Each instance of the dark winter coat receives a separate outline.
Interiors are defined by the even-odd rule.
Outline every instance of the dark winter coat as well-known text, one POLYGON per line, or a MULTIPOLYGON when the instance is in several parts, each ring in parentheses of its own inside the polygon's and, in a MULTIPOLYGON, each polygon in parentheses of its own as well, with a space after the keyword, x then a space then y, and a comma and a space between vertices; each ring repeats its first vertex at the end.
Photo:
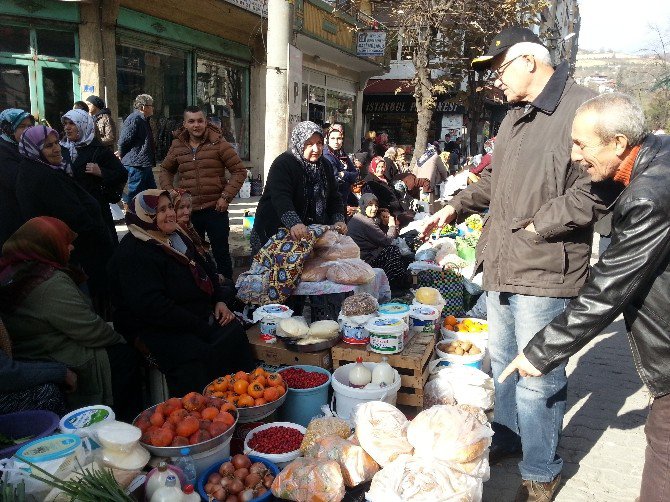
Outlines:
POLYGON ((380 208, 388 209, 394 216, 404 211, 402 206, 392 186, 381 181, 376 175, 370 173, 363 179, 364 183, 362 193, 373 193, 377 198, 380 208))
MULTIPOLYGON (((379 253, 387 246, 394 244, 394 238, 388 235, 383 231, 374 219, 362 214, 357 213, 348 222, 348 234, 360 248, 361 259, 369 263, 376 258, 379 253)), ((394 233, 396 227, 392 227, 394 233)))
POLYGON ((97 136, 103 146, 107 147, 108 149, 113 150, 117 138, 116 125, 112 117, 111 112, 108 108, 103 108, 94 115, 94 119, 96 127, 97 136))
POLYGON ((138 168, 153 168, 155 165, 155 146, 149 121, 144 116, 140 111, 136 110, 127 117, 124 122, 121 131, 118 143, 119 147, 119 151, 123 165, 138 168))
POLYGON ((15 191, 19 165, 23 157, 19 154, 17 145, 0 138, 0 251, 5 241, 20 227, 23 222, 21 219, 19 207, 15 191))
POLYGON ((332 169, 338 185, 338 190, 345 206, 349 199, 349 195, 351 192, 351 187, 358 179, 359 175, 359 171, 348 156, 346 158, 346 167, 339 158, 337 158, 331 150, 327 146, 324 147, 323 156, 332 169))

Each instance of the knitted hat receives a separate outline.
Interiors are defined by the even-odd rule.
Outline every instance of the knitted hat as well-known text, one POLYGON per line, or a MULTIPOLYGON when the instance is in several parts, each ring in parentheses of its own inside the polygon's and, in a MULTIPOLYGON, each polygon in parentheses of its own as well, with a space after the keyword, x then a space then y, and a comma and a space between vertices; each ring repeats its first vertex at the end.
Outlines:
POLYGON ((105 108, 105 103, 103 99, 102 99, 98 96, 94 95, 90 95, 90 96, 86 98, 86 101, 90 103, 96 107, 96 108, 101 109, 105 108))

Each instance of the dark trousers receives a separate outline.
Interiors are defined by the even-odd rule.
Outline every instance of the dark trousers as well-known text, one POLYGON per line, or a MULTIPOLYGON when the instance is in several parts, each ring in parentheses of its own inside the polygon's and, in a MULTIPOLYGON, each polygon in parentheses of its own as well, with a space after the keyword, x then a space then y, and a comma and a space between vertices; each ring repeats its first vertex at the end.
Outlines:
POLYGON ((231 279, 233 274, 232 265, 232 260, 230 255, 228 237, 229 239, 230 228, 228 211, 223 212, 217 211, 213 208, 209 208, 192 212, 191 220, 200 237, 204 240, 206 233, 212 248, 212 253, 217 264, 218 272, 231 279))
POLYGON ((113 407, 117 420, 130 423, 143 410, 141 383, 139 372, 141 361, 138 353, 128 344, 116 344, 106 347, 111 370, 112 391, 114 403, 113 407))
POLYGON ((670 500, 670 395, 665 395, 654 400, 649 413, 645 427, 647 442, 639 502, 662 502, 670 500))
POLYGON ((145 190, 157 188, 153 172, 151 167, 140 167, 124 166, 128 172, 128 179, 127 184, 128 192, 122 196, 123 201, 127 204, 139 193, 145 190))

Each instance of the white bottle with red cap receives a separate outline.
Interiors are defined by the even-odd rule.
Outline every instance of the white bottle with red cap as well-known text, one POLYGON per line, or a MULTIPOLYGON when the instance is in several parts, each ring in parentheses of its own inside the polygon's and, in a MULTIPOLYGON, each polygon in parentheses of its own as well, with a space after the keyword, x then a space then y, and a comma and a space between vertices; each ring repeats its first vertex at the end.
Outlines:
POLYGON ((193 485, 189 484, 183 488, 182 502, 201 502, 201 497, 195 490, 193 485))
POLYGON ((363 365, 362 357, 357 357, 356 362, 350 370, 348 375, 349 381, 349 386, 357 388, 361 388, 368 384, 372 381, 372 371, 363 365))

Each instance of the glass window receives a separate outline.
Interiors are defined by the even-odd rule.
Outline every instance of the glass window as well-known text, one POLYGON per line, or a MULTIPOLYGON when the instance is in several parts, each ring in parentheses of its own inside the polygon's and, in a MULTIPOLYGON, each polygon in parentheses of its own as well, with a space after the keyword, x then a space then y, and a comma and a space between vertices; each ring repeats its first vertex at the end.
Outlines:
POLYGON ((44 117, 51 126, 58 131, 62 131, 61 118, 65 113, 71 109, 74 101, 72 72, 70 69, 48 68, 42 69, 43 81, 44 105, 45 108, 44 117))
POLYGON ((37 36, 37 54, 58 57, 75 58, 75 38, 73 33, 61 31, 40 29, 36 30, 37 36))
POLYGON ((143 48, 117 44, 117 91, 119 110, 124 119, 133 111, 133 101, 138 94, 150 94, 154 100, 154 113, 150 121, 156 139, 157 157, 158 163, 164 159, 173 138, 171 133, 181 126, 183 110, 187 105, 187 52, 167 49, 143 48))
POLYGON ((249 121, 247 77, 248 69, 202 57, 198 57, 197 64, 196 104, 202 108, 209 120, 217 124, 222 129, 225 139, 233 145, 241 158, 249 159, 249 121))
POLYGON ((0 110, 8 108, 18 108, 29 111, 31 109, 30 104, 30 98, 28 74, 28 68, 25 66, 20 66, 0 64, 0 110))
POLYGON ((13 54, 30 54, 30 32, 29 28, 6 26, 2 26, 0 29, 0 52, 5 52, 13 54))
POLYGON ((325 98, 325 89, 321 87, 314 86, 310 86, 309 101, 319 103, 325 103, 326 99, 325 98))
POLYGON ((326 122, 332 123, 341 123, 344 127, 344 135, 345 137, 343 147, 346 152, 352 152, 354 141, 354 122, 355 96, 337 91, 327 90, 326 113, 326 122))
POLYGON ((309 98, 308 89, 308 85, 303 83, 302 88, 302 94, 301 117, 301 121, 305 121, 308 120, 308 96, 309 98))

